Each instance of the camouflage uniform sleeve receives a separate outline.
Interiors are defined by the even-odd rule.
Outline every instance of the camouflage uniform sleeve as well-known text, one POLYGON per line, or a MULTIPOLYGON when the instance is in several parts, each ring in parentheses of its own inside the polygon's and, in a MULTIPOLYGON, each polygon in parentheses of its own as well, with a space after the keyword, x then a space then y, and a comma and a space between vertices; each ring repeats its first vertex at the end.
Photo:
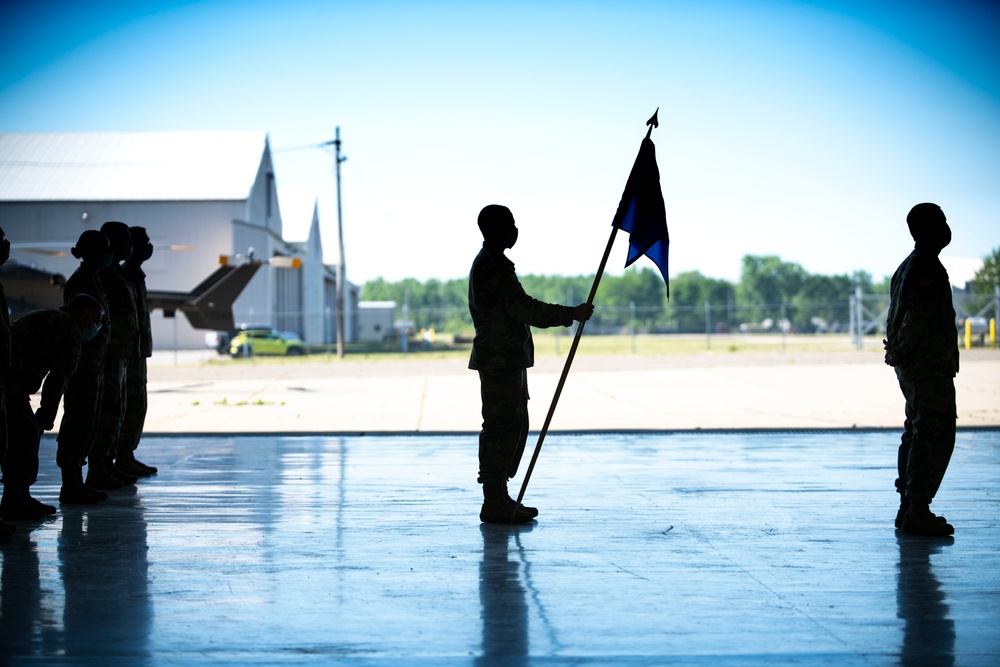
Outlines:
POLYGON ((516 277, 511 273, 495 271, 491 273, 487 280, 488 287, 496 296, 510 316, 529 325, 540 328, 546 328, 556 326, 570 326, 573 321, 573 309, 567 306, 546 303, 533 298, 526 294, 516 277))

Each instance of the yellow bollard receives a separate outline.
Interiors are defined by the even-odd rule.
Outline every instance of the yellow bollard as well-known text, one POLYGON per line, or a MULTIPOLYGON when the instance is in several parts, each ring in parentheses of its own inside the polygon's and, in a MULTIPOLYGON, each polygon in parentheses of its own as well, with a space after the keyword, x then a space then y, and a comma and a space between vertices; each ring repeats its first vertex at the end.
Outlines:
POLYGON ((970 350, 972 346, 972 325, 971 318, 966 318, 965 323, 965 349, 970 350))
POLYGON ((991 347, 995 348, 997 347, 996 330, 996 318, 990 318, 989 333, 991 343, 991 347))

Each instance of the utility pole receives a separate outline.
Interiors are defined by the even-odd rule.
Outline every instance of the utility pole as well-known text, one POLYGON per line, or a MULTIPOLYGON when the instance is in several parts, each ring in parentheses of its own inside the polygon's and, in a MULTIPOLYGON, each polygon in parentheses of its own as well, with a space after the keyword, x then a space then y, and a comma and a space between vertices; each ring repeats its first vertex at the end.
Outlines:
POLYGON ((337 355, 341 360, 344 356, 345 327, 344 322, 345 316, 344 311, 348 304, 346 281, 345 255, 342 216, 341 191, 341 165, 347 158, 341 156, 341 148, 340 129, 338 125, 333 143, 335 150, 335 157, 337 200, 338 234, 340 260, 338 264, 337 281, 336 316, 337 340, 337 355))

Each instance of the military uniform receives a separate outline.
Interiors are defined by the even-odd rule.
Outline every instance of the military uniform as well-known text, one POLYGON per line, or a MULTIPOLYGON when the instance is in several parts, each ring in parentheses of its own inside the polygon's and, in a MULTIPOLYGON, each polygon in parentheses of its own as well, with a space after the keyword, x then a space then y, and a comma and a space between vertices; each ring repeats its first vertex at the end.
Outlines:
POLYGON ((81 350, 80 327, 71 315, 60 309, 45 309, 26 314, 11 325, 11 372, 7 389, 8 429, 8 447, 3 462, 3 484, 26 488, 36 481, 38 469, 38 451, 41 432, 38 421, 31 408, 30 397, 41 388, 42 392, 38 414, 51 419, 55 417, 67 381, 75 369, 81 350))
POLYGON ((574 308, 541 302, 527 295, 516 277, 514 265, 503 253, 489 248, 485 245, 472 264, 469 282, 469 306, 476 332, 468 368, 479 371, 481 387, 483 426, 479 438, 479 482, 486 484, 503 484, 516 473, 527 439, 528 425, 526 369, 534 364, 534 351, 530 325, 541 328, 572 325, 574 308))
POLYGON ((131 285, 136 298, 136 302, 138 353, 128 358, 126 370, 126 409, 117 446, 118 455, 130 458, 137 447, 142 434, 147 408, 147 359, 152 355, 151 323, 150 312, 146 296, 145 274, 139 265, 125 261, 124 272, 131 285))
POLYGON ((898 477, 895 483, 897 491, 906 499, 929 504, 940 486, 954 448, 957 417, 954 378, 959 369, 959 354, 950 280, 936 253, 923 250, 918 246, 897 269, 892 278, 886 342, 887 362, 893 366, 906 403, 904 429, 897 457, 898 477))
MULTIPOLYGON (((110 461, 115 455, 126 408, 126 396, 125 389, 127 360, 139 354, 136 309, 136 296, 122 266, 116 262, 101 271, 100 276, 107 297, 111 333, 104 369, 104 388, 100 419, 92 450, 88 475, 88 485, 92 480, 91 475, 95 475, 95 459, 105 460, 105 469, 112 465, 110 461)), ((98 484, 98 478, 94 476, 93 483, 98 484)))
POLYGON ((109 307, 103 284, 98 270, 92 265, 84 263, 68 279, 64 288, 64 302, 67 303, 78 294, 86 294, 98 301, 105 313, 100 331, 92 340, 83 341, 81 354, 76 370, 69 378, 64 397, 64 410, 58 434, 57 464, 62 468, 69 466, 81 467, 85 462, 93 444, 102 407, 105 359, 110 342, 109 307))

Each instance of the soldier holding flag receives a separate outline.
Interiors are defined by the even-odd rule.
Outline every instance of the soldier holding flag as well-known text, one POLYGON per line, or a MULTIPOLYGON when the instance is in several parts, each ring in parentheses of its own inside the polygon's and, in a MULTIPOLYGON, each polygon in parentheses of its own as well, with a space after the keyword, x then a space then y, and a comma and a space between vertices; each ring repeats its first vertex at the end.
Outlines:
POLYGON ((517 278, 513 264, 503 253, 517 241, 518 231, 509 208, 498 205, 488 205, 478 215, 478 224, 484 239, 483 247, 473 263, 469 281, 469 306, 476 331, 469 366, 480 373, 483 425, 479 440, 479 481, 483 486, 484 501, 480 515, 481 521, 488 523, 529 523, 537 514, 537 509, 517 506, 508 494, 507 482, 517 471, 527 438, 528 426, 526 369, 534 364, 534 351, 530 327, 570 326, 574 320, 582 322, 593 316, 593 305, 586 303, 573 307, 544 303, 527 295, 517 278))

